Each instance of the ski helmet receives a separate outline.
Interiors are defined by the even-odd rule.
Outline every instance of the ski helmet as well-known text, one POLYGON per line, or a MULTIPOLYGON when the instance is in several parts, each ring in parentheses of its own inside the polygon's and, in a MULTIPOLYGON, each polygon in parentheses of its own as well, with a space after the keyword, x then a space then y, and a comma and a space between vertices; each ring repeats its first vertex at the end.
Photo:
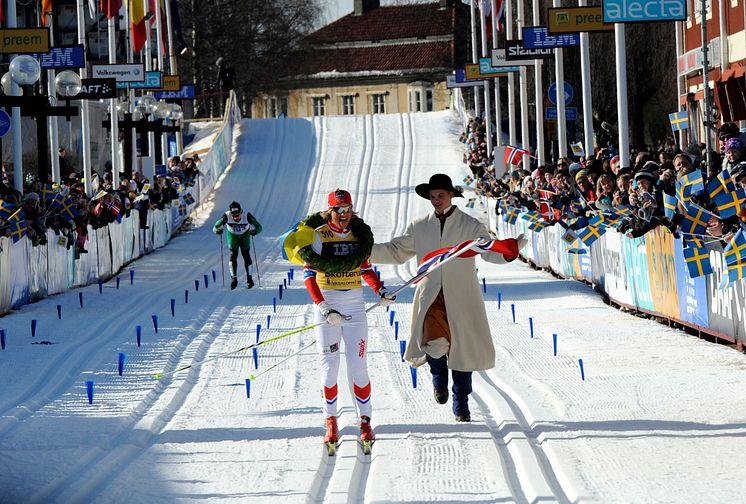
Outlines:
POLYGON ((233 215, 238 215, 242 213, 242 210, 240 204, 235 201, 230 204, 229 208, 229 212, 233 215))

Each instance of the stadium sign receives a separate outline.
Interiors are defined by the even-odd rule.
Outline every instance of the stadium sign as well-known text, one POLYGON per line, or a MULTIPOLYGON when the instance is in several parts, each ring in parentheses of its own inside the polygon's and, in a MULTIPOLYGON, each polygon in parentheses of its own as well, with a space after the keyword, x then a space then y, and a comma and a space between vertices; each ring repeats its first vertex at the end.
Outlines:
POLYGON ((534 59, 534 60, 551 58, 555 55, 552 49, 541 49, 527 48, 523 46, 523 42, 520 40, 508 40, 506 43, 506 60, 510 61, 530 59, 534 59))

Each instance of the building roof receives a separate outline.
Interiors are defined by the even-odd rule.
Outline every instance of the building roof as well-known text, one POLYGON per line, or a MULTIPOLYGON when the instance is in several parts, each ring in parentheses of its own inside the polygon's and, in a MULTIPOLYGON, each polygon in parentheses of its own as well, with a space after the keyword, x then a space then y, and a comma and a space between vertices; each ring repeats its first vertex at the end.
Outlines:
POLYGON ((311 44, 331 44, 341 42, 370 41, 376 41, 406 38, 419 38, 453 34, 453 7, 441 9, 438 2, 435 3, 398 6, 377 7, 357 16, 351 13, 311 34, 307 39, 311 44))

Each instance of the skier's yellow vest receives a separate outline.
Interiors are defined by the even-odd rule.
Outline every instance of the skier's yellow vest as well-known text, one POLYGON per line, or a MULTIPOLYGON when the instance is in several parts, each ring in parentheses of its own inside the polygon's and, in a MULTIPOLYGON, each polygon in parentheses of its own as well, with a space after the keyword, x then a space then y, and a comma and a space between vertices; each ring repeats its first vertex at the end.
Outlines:
MULTIPOLYGON (((351 231, 344 235, 339 235, 330 228, 328 224, 324 224, 316 229, 317 236, 321 242, 322 250, 320 254, 325 258, 331 258, 337 256, 345 256, 354 252, 359 245, 357 239, 351 231)), ((350 271, 335 273, 321 271, 317 271, 316 281, 319 288, 325 290, 349 290, 362 288, 361 273, 359 265, 356 269, 350 271)))

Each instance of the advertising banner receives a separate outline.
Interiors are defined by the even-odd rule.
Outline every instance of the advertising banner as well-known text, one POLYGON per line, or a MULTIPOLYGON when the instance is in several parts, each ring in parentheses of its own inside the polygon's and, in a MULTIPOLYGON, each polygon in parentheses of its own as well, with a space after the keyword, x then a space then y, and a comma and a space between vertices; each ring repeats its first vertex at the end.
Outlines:
POLYGON ((529 48, 524 47, 522 40, 506 40, 506 59, 509 61, 530 59, 537 60, 553 58, 554 54, 553 49, 529 48))
POLYGON ((614 31, 614 24, 604 24, 603 6, 589 6, 587 7, 576 7, 550 8, 547 10, 548 24, 548 33, 553 34, 587 32, 591 32, 614 31))
POLYGON ((550 35, 545 26, 530 26, 523 28, 523 43, 525 48, 542 49, 547 49, 580 46, 580 39, 579 34, 575 33, 554 35, 550 35))
POLYGON ((671 233, 661 227, 657 227, 653 231, 646 234, 647 258, 649 277, 649 283, 654 287, 651 289, 654 311, 676 318, 680 316, 680 310, 676 280, 676 263, 674 255, 674 245, 675 239, 671 233))
POLYGON ((634 303, 637 307, 650 311, 654 310, 650 282, 650 275, 648 269, 646 241, 644 237, 633 239, 627 238, 626 235, 623 239, 623 243, 628 276, 633 295, 634 303))
POLYGON ((81 68, 85 67, 85 54, 83 45, 64 46, 52 47, 48 53, 33 55, 39 60, 41 68, 46 70, 55 69, 62 69, 81 68))
POLYGON ((674 247, 674 255, 676 271, 676 279, 678 299, 680 310, 680 320, 702 327, 707 327, 709 326, 707 297, 708 299, 707 286, 707 282, 705 277, 690 278, 683 253, 683 244, 682 240, 675 240, 674 247))
POLYGON ((681 21, 686 20, 686 0, 603 0, 604 23, 626 23, 641 22, 664 21, 681 21))
POLYGON ((711 251, 710 257, 713 273, 705 277, 707 281, 708 298, 709 322, 708 327, 713 330, 728 335, 734 335, 736 327, 734 319, 737 317, 743 318, 745 314, 735 312, 736 304, 736 290, 733 285, 722 289, 718 287, 724 276, 727 278, 727 272, 724 274, 726 266, 724 256, 721 252, 711 251))

